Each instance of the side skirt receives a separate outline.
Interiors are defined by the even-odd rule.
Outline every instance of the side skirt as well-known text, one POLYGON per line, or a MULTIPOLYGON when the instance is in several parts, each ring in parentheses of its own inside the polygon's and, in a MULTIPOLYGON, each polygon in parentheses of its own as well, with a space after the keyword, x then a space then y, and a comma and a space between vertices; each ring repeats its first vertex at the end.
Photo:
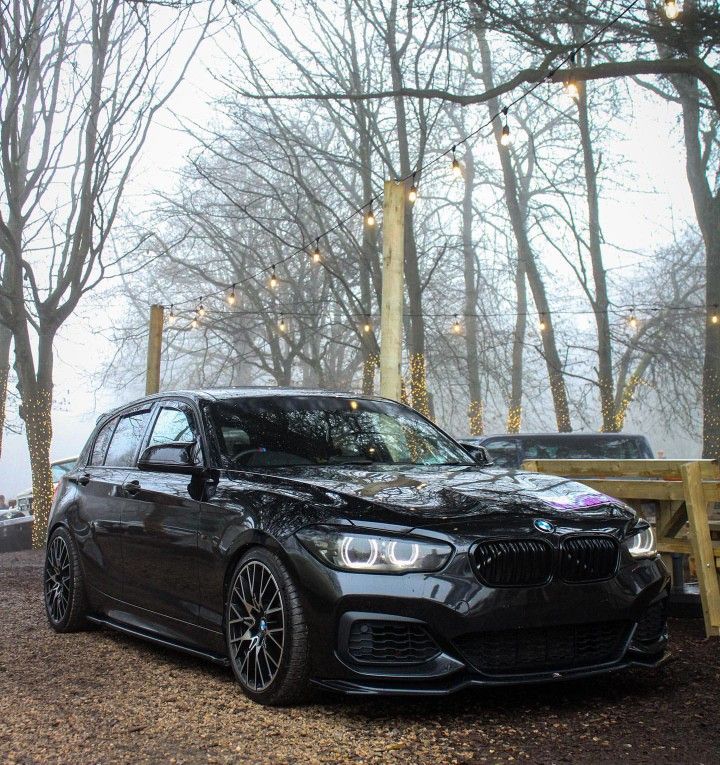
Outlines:
POLYGON ((107 618, 95 616, 87 616, 87 620, 93 623, 110 628, 119 632, 151 642, 158 645, 180 651, 187 654, 207 660, 215 664, 226 667, 230 666, 229 659, 225 656, 213 653, 207 652, 178 643, 159 636, 112 620, 107 618))

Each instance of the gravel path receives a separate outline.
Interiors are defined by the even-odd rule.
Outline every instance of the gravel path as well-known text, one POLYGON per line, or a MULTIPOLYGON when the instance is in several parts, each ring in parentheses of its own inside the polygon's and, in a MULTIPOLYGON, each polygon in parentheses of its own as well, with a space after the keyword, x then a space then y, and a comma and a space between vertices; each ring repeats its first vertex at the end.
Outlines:
POLYGON ((720 640, 706 641, 699 620, 674 621, 671 625, 673 660, 659 671, 632 671, 602 679, 528 688, 468 692, 443 699, 403 699, 361 700, 327 696, 306 708, 266 709, 246 701, 227 670, 108 631, 97 630, 71 635, 56 635, 46 625, 40 590, 41 556, 40 552, 0 554, 0 763, 339 763, 534 763, 720 763, 720 640))

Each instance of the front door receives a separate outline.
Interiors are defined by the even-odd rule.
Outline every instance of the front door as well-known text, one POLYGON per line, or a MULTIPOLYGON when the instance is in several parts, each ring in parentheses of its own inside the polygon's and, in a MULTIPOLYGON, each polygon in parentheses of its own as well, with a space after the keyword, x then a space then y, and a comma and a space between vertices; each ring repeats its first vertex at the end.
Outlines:
MULTIPOLYGON (((123 524, 123 548, 125 579, 125 600, 130 604, 147 612, 146 616, 151 622, 153 613, 165 618, 197 624, 199 593, 197 570, 197 545, 200 504, 189 493, 190 476, 140 470, 135 469, 128 477, 123 489, 129 500, 124 507, 123 524)), ((199 443, 193 410, 180 403, 164 402, 158 405, 147 446, 173 442, 199 443)))

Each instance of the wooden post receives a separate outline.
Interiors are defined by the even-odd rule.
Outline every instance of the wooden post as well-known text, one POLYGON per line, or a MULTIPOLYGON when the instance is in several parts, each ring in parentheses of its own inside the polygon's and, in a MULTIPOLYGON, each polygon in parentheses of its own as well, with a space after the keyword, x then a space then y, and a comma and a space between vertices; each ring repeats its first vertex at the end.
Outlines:
POLYGON ((404 252, 406 189, 404 184, 389 179, 384 185, 383 226, 383 259, 381 323, 380 370, 380 394, 385 397, 399 401, 401 397, 401 363, 403 327, 404 279, 404 252))
POLYGON ((160 383, 160 367, 164 318, 164 310, 163 305, 151 305, 150 315, 146 373, 146 395, 158 392, 160 383))
POLYGON ((685 501, 689 526, 689 535, 695 557, 699 587, 707 636, 720 635, 720 590, 714 552, 709 530, 707 508, 709 503, 705 496, 699 463, 690 462, 680 467, 685 493, 685 501))

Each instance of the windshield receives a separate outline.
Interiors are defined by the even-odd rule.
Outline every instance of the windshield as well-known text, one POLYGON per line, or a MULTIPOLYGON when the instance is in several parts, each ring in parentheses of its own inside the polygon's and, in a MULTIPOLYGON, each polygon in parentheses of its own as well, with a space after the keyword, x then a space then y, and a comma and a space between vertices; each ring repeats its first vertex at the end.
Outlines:
POLYGON ((211 417, 222 452, 232 466, 262 467, 295 465, 384 464, 417 464, 421 465, 474 464, 467 453, 432 425, 410 409, 390 402, 315 396, 269 396, 254 398, 236 398, 209 404, 211 417))

